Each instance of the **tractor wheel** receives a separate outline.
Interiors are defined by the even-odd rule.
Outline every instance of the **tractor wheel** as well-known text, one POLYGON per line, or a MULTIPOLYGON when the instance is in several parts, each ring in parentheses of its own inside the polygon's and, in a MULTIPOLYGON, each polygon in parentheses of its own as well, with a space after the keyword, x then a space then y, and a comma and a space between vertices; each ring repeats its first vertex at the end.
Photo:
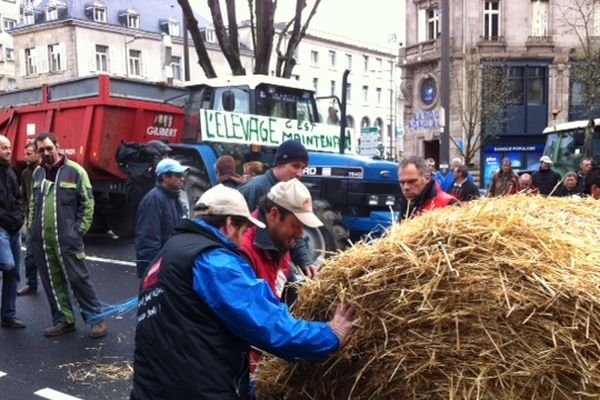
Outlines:
POLYGON ((185 180, 184 186, 184 190, 188 198, 190 214, 193 215, 194 206, 203 193, 212 187, 205 177, 205 175, 195 167, 191 167, 189 170, 185 180))
POLYGON ((315 259, 323 259, 329 253, 346 249, 348 245, 349 232, 344 223, 340 214, 333 209, 328 202, 316 199, 313 203, 313 211, 324 225, 319 228, 305 228, 305 238, 307 241, 309 249, 312 251, 315 259))

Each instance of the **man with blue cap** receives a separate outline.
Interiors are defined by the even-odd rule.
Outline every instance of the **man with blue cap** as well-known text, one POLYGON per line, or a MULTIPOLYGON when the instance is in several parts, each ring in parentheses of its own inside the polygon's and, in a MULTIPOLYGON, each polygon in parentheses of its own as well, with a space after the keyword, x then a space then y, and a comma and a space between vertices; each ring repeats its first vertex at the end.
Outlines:
POLYGON ((183 166, 176 160, 168 158, 160 161, 156 167, 157 185, 145 195, 138 207, 136 218, 135 241, 137 272, 139 278, 143 277, 150 263, 170 236, 178 222, 187 215, 187 211, 180 200, 180 196, 185 180, 185 174, 189 167, 183 166))

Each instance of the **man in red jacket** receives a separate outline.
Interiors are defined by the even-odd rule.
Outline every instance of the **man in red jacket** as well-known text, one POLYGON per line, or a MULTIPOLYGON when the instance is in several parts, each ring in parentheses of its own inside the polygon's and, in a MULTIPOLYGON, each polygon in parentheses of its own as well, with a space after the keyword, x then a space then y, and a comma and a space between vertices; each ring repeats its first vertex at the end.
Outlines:
POLYGON ((281 298, 283 287, 289 275, 291 262, 290 252, 294 247, 296 240, 302 239, 303 225, 314 229, 323 225, 312 211, 312 200, 309 190, 296 178, 289 181, 277 183, 259 202, 258 208, 252 215, 265 224, 266 228, 250 227, 242 239, 240 249, 247 256, 254 268, 258 277, 266 280, 276 297, 281 298))
POLYGON ((449 194, 442 191, 435 184, 431 176, 429 168, 425 160, 419 156, 409 156, 401 161, 398 170, 399 183, 401 190, 401 194, 399 202, 399 215, 398 222, 410 218, 435 209, 444 207, 456 203, 457 199, 449 194))

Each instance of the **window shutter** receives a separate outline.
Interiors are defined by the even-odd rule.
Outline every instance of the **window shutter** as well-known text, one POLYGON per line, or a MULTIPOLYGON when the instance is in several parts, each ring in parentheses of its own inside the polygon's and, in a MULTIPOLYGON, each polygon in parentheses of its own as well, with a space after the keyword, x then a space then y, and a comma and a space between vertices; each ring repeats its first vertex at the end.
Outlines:
POLYGON ((48 54, 48 49, 46 45, 40 46, 35 48, 35 54, 34 58, 37 66, 37 73, 49 73, 48 54))
POLYGON ((60 70, 63 71, 67 70, 67 66, 66 47, 66 43, 62 42, 58 44, 58 50, 60 61, 60 70))
POLYGON ((148 77, 149 72, 147 68, 146 57, 146 56, 145 52, 141 51, 140 52, 140 65, 141 63, 140 70, 141 76, 144 78, 149 79, 149 75, 148 77))
POLYGON ((418 21, 417 34, 417 40, 418 42, 422 42, 427 40, 427 29, 426 10, 422 9, 418 9, 418 16, 417 23, 418 21))
POLYGON ((20 76, 26 76, 27 74, 27 62, 25 54, 25 49, 20 49, 19 51, 20 71, 19 70, 20 76))

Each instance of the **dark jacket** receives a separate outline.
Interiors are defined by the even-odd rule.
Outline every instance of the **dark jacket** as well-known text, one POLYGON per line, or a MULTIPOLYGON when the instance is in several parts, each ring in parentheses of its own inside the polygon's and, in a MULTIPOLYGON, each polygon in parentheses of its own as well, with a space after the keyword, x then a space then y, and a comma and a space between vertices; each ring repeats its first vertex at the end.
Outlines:
POLYGON ((545 170, 541 169, 532 174, 532 182, 534 186, 538 188, 540 194, 545 195, 549 195, 557 184, 561 181, 560 175, 551 169, 545 170))
POLYGON ((559 197, 567 197, 575 195, 576 196, 581 196, 583 195, 581 190, 579 184, 573 190, 569 190, 563 185, 559 186, 556 191, 555 190, 554 196, 559 197))
POLYGON ((150 272, 142 284, 139 302, 134 355, 134 384, 131 398, 140 400, 151 399, 247 399, 248 373, 248 345, 228 330, 207 305, 199 299, 193 287, 193 266, 197 255, 210 248, 224 248, 236 252, 208 230, 190 220, 182 220, 172 239, 168 241, 160 253, 160 269, 156 276, 150 272))
POLYGON ((455 182, 449 194, 453 196, 459 200, 463 202, 469 201, 480 198, 479 191, 476 185, 466 180, 460 185, 455 182))
POLYGON ((409 203, 402 193, 400 194, 399 205, 399 215, 398 222, 430 211, 435 209, 442 208, 457 202, 457 199, 449 194, 441 190, 440 186, 432 179, 427 185, 418 199, 414 202, 409 203))
POLYGON ((144 196, 138 207, 136 217, 136 223, 135 246, 138 271, 138 277, 142 277, 149 264, 156 256, 161 248, 166 242, 171 235, 175 227, 185 215, 185 211, 180 203, 178 193, 169 191, 158 183, 153 189, 144 196))
POLYGON ((18 232, 24 222, 24 208, 22 195, 17 177, 15 173, 7 162, 0 162, 0 227, 6 230, 9 234, 13 235, 18 232))
MULTIPOLYGON (((245 183, 237 189, 245 198, 251 212, 257 208, 259 200, 269 192, 271 188, 279 182, 275 176, 272 169, 270 169, 264 174, 256 176, 249 181, 245 183)), ((308 265, 312 264, 314 261, 306 243, 304 240, 297 240, 294 248, 291 252, 292 260, 296 265, 303 269, 308 265)))

